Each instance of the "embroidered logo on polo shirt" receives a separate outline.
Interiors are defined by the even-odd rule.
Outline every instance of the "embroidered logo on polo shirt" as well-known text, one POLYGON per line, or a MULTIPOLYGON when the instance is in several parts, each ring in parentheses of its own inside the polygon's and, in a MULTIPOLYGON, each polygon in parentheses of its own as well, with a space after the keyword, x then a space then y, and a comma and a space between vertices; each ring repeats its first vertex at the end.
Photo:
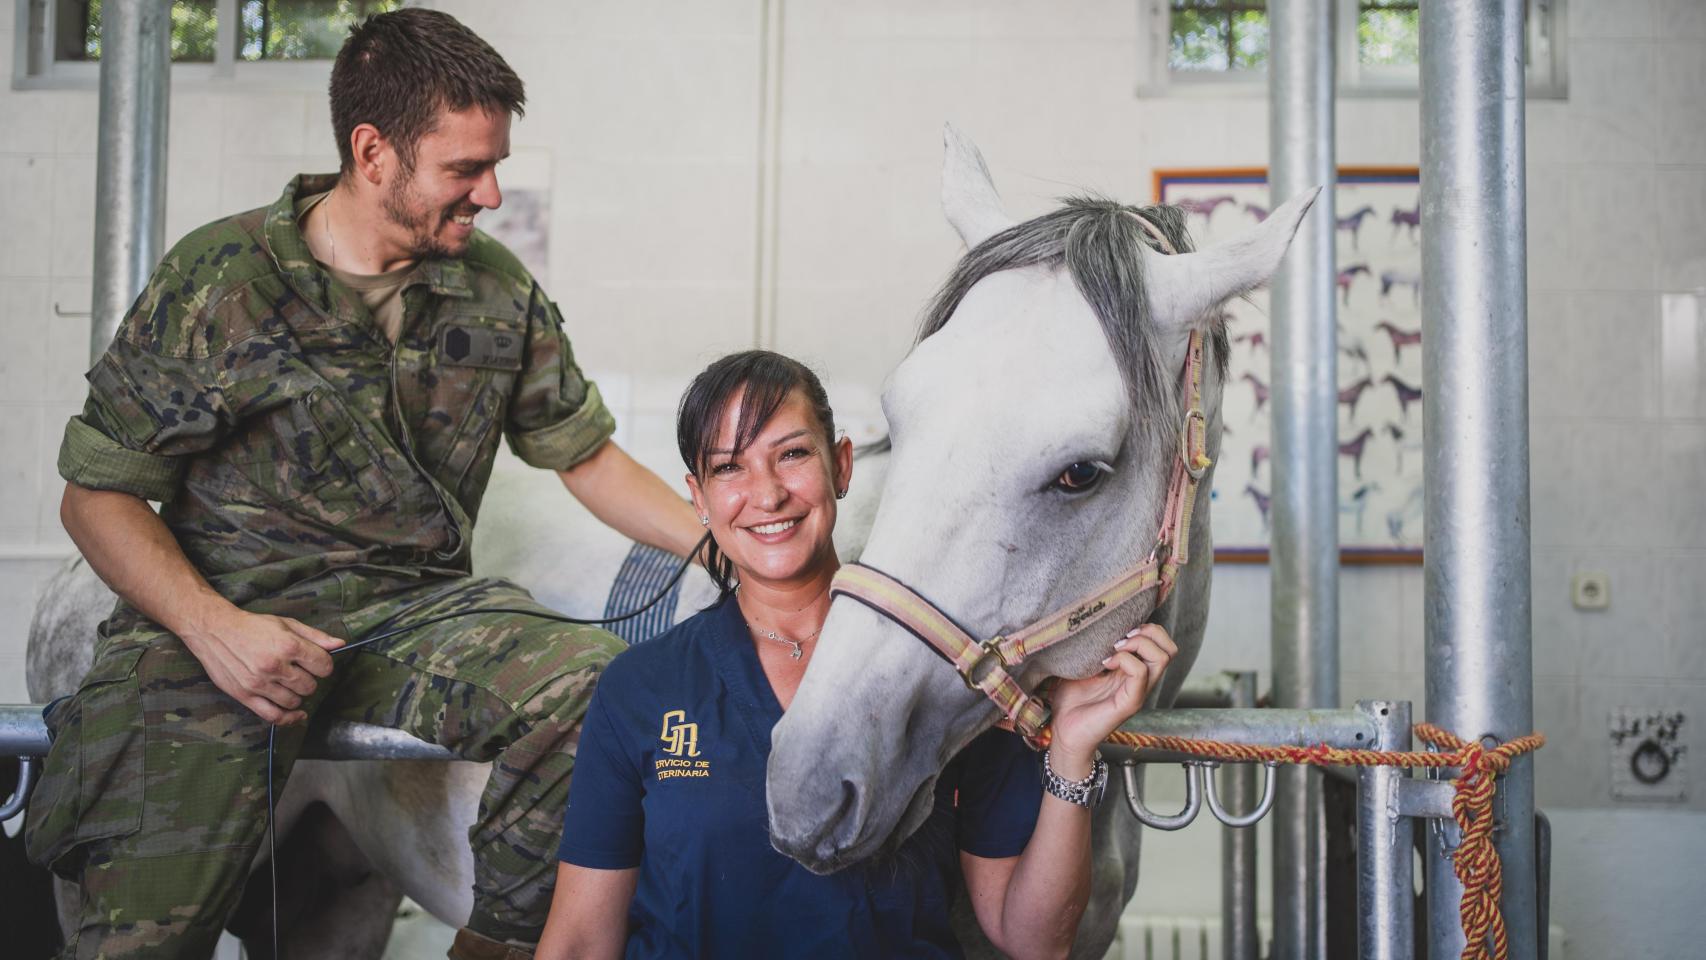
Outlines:
POLYGON ((676 757, 697 757, 699 753, 697 748, 698 724, 685 722, 686 716, 684 710, 673 710, 664 714, 660 738, 664 744, 663 752, 676 757))
POLYGON ((698 738, 698 724, 687 720, 685 710, 672 710, 663 715, 660 739, 664 756, 654 760, 654 767, 658 780, 686 777, 710 777, 710 761, 699 759, 698 738))

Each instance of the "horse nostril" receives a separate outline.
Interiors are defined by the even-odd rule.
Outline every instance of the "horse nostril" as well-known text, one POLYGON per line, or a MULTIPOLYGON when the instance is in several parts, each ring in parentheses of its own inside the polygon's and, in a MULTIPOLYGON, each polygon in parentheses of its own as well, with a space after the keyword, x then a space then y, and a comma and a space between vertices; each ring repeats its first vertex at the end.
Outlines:
POLYGON ((861 809, 863 797, 859 785, 852 781, 843 779, 840 784, 840 798, 832 816, 827 824, 828 828, 822 837, 824 849, 819 851, 827 857, 851 847, 857 839, 862 822, 861 809))

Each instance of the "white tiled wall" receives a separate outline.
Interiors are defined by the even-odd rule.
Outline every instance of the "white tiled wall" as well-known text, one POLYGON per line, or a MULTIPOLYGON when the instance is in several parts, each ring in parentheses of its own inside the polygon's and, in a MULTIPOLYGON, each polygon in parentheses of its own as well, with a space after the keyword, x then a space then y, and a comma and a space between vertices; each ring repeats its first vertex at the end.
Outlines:
MULTIPOLYGON (((23 674, 24 633, 38 586, 54 563, 41 555, 58 553, 60 548, 41 544, 68 544, 55 520, 49 528, 52 466, 43 438, 78 402, 62 383, 61 370, 76 378, 77 365, 87 358, 88 326, 56 319, 52 306, 62 289, 58 278, 82 276, 73 286, 81 300, 60 304, 64 309, 81 310, 88 297, 88 248, 92 246, 92 207, 79 201, 73 186, 79 168, 91 172, 86 190, 92 193, 94 101, 88 94, 56 93, 27 96, 0 91, 0 206, 0 333, 10 341, 0 352, 0 449, 7 451, 0 464, 0 626, 0 702, 24 701, 23 674), (87 146, 78 144, 72 132, 86 113, 87 146)), ((13 41, 11 16, 0 18, 0 62, 10 75, 13 41)))
MULTIPOLYGON (((1014 213, 1037 213, 1056 195, 1082 189, 1147 200, 1154 167, 1265 164, 1268 108, 1260 97, 1138 99, 1134 0, 1093 0, 1072 4, 802 0, 760 1, 444 2, 508 56, 530 85, 529 113, 514 129, 515 150, 537 160, 553 195, 550 278, 583 362, 602 377, 629 446, 668 478, 677 475, 669 419, 684 378, 714 355, 752 343, 760 312, 760 185, 772 184, 778 198, 774 346, 807 358, 826 374, 850 420, 869 423, 879 382, 908 344, 917 315, 959 248, 936 201, 941 122, 950 119, 978 140, 1014 213), (760 111, 762 72, 780 84, 779 114, 760 111), (763 124, 775 139, 779 167, 761 169, 763 124), (764 25, 782 31, 781 58, 764 58, 764 25)), ((1605 714, 1620 705, 1687 708, 1698 745, 1706 735, 1706 228, 1706 0, 1575 0, 1568 4, 1570 99, 1529 104, 1530 341, 1537 722, 1553 739, 1538 765, 1543 805, 1610 806, 1605 714), (1584 570, 1611 575, 1611 610, 1584 614, 1569 606, 1568 577, 1584 570)), ((53 455, 64 418, 79 405, 87 320, 54 315, 88 307, 96 111, 93 92, 0 92, 0 450, 0 557, 61 549, 53 455)), ((171 105, 168 234, 273 199, 290 173, 335 164, 323 94, 309 87, 178 89, 171 105)), ((1342 586, 1344 696, 1421 695, 1421 577, 1415 568, 1348 569, 1342 586)), ((1267 666, 1268 584, 1266 567, 1220 569, 1203 668, 1267 666)), ((1337 154, 1344 164, 1415 164, 1419 154, 1414 99, 1342 99, 1337 154)), ((0 566, 0 701, 23 696, 17 670, 30 590, 47 564, 39 558, 0 566)), ((0 17, 0 70, 10 69, 11 18, 0 17)), ((1694 785, 1687 807, 1706 811, 1706 784, 1694 785)))

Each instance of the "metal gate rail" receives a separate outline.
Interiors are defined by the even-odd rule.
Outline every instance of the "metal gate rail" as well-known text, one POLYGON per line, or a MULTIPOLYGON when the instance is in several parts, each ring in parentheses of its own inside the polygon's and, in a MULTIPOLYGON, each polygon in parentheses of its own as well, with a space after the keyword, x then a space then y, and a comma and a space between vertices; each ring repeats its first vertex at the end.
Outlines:
MULTIPOLYGON (((1358 955, 1366 960, 1390 960, 1413 957, 1415 916, 1411 856, 1414 817, 1450 819, 1453 787, 1442 780, 1410 777, 1408 769, 1393 767, 1358 767, 1354 773, 1358 784, 1357 895, 1358 955)), ((1132 717, 1121 729, 1132 733, 1252 745, 1309 747, 1321 744, 1334 749, 1409 752, 1412 747, 1409 702, 1360 700, 1355 708, 1335 710, 1209 709, 1157 711, 1132 717)), ((1106 746, 1109 757, 1122 763, 1178 762, 1186 766, 1187 798, 1185 811, 1171 816, 1156 816, 1142 806, 1141 798, 1130 798, 1140 820, 1163 829, 1179 829, 1191 822, 1200 810, 1201 793, 1213 791, 1208 775, 1219 764, 1173 751, 1106 746)), ((1230 825, 1254 823, 1267 801, 1230 818, 1211 800, 1216 817, 1230 825)), ((1247 960, 1249 954, 1234 954, 1234 937, 1226 937, 1226 957, 1247 960)))

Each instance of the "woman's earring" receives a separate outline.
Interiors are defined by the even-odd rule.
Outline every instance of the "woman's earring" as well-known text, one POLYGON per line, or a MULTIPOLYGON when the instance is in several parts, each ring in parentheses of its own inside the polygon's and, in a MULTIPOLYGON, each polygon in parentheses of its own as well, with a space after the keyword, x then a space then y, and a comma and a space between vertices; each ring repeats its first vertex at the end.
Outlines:
POLYGON ((700 516, 699 518, 702 525, 708 527, 709 523, 709 519, 708 516, 700 516))
POLYGON ((838 500, 843 499, 847 496, 847 491, 844 489, 840 490, 836 493, 836 497, 838 500))

